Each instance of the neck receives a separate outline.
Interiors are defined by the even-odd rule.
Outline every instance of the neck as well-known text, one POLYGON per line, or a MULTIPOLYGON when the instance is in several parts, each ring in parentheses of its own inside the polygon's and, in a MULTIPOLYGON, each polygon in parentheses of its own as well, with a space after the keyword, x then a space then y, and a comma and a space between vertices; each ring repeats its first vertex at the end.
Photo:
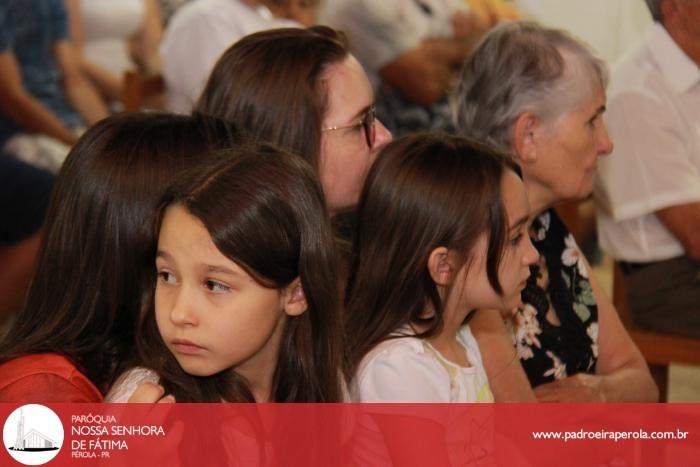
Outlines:
POLYGON ((459 294, 453 290, 447 298, 443 315, 443 326, 439 333, 431 337, 429 340, 432 345, 443 353, 445 349, 453 345, 456 341, 456 337, 466 317, 471 308, 464 306, 459 306, 459 294))
POLYGON ((270 402, 272 398, 273 385, 273 381, 278 362, 283 332, 286 323, 286 319, 280 319, 275 329, 262 349, 242 363, 233 368, 239 375, 245 378, 256 402, 270 402))
POLYGON ((667 31, 677 45, 697 66, 700 66, 700 41, 696 37, 692 37, 679 27, 666 27, 667 31))
POLYGON ((457 313, 449 313, 447 309, 445 310, 443 327, 438 334, 427 339, 427 340, 444 358, 461 367, 470 367, 471 363, 468 358, 463 346, 458 340, 458 334, 468 311, 457 313))

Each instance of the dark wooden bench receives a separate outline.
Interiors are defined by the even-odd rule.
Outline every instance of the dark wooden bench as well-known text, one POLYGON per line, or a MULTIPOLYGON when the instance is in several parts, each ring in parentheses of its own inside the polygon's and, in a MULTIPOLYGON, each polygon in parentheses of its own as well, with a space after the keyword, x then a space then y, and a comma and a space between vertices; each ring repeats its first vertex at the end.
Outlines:
POLYGON ((661 401, 667 401, 668 391, 669 365, 675 363, 693 365, 700 365, 700 340, 691 338, 660 333, 639 328, 633 322, 626 300, 622 271, 617 263, 615 263, 613 281, 613 302, 622 321, 631 337, 638 347, 648 364, 652 375, 658 386, 661 401))

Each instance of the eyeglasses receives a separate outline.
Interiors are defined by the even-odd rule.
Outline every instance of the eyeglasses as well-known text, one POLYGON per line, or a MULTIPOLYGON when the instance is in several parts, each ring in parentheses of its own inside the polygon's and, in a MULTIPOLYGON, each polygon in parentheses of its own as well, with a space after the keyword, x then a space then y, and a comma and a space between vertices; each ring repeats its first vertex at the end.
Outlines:
POLYGON ((370 149, 372 148, 375 142, 375 135, 376 137, 375 128, 376 114, 374 105, 372 105, 366 113, 355 123, 344 125, 339 125, 323 128, 321 130, 322 132, 353 128, 362 127, 364 131, 367 144, 370 149))

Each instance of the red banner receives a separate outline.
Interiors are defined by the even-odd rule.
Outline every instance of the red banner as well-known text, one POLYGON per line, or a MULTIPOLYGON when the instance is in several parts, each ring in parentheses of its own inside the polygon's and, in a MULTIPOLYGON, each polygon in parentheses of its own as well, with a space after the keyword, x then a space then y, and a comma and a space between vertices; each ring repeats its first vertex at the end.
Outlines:
POLYGON ((52 404, 40 405, 0 404, 0 419, 4 424, 3 437, 5 449, 0 454, 0 465, 101 466, 171 466, 268 465, 301 466, 367 465, 588 466, 673 466, 700 465, 700 404, 397 404, 52 404))

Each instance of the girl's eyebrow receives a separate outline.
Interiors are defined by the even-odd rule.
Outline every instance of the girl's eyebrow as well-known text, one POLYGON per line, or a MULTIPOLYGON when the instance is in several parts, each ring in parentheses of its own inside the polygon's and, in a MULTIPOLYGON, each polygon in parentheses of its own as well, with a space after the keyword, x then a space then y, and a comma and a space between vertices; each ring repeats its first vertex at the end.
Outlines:
POLYGON ((525 215, 512 225, 509 227, 509 231, 517 230, 521 228, 522 226, 528 222, 529 218, 527 215, 525 215))
POLYGON ((224 266, 207 265, 207 271, 210 272, 221 273, 234 276, 240 276, 240 273, 224 266))
MULTIPOLYGON (((207 272, 221 273, 233 276, 240 276, 241 274, 236 271, 224 266, 212 265, 205 265, 207 272)), ((172 261, 173 259, 171 255, 167 252, 162 250, 158 250, 156 255, 156 259, 161 258, 167 261, 172 261)))
POLYGON ((158 251, 157 249, 156 259, 161 258, 165 259, 166 260, 172 260, 172 258, 170 254, 164 251, 159 249, 158 251))

